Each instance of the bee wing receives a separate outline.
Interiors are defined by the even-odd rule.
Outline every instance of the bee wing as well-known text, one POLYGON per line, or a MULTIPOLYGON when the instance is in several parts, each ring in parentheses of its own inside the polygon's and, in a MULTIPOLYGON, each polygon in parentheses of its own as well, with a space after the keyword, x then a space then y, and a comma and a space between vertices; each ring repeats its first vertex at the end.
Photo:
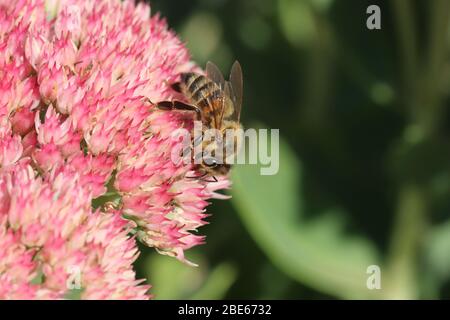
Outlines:
POLYGON ((237 61, 235 61, 232 66, 229 80, 228 84, 230 88, 229 89, 229 96, 234 104, 235 111, 232 117, 239 122, 241 109, 242 105, 243 87, 243 78, 241 64, 237 61))
MULTIPOLYGON (((225 105, 227 97, 231 98, 233 94, 232 91, 231 83, 229 81, 225 81, 224 86, 224 93, 222 97, 221 98, 221 108, 220 123, 222 123, 225 111, 225 105)), ((233 116, 232 114, 233 119, 234 119, 236 112, 233 112, 233 116)))
POLYGON ((221 72, 215 64, 209 61, 208 61, 206 65, 206 71, 207 77, 217 84, 223 90, 225 85, 225 81, 223 76, 221 72))
POLYGON ((225 104, 225 97, 227 94, 226 90, 227 84, 220 70, 215 64, 210 61, 208 61, 206 65, 206 71, 207 77, 218 85, 221 90, 216 92, 212 99, 213 104, 212 109, 214 111, 215 127, 220 128, 223 119, 225 104))
MULTIPOLYGON (((216 93, 211 97, 213 98, 209 99, 208 100, 214 119, 214 124, 215 128, 220 129, 221 125, 222 125, 223 117, 225 109, 225 99, 226 91, 224 91, 220 90, 221 91, 216 91, 216 93)), ((227 81, 224 81, 225 90, 226 90, 227 86, 227 81)))

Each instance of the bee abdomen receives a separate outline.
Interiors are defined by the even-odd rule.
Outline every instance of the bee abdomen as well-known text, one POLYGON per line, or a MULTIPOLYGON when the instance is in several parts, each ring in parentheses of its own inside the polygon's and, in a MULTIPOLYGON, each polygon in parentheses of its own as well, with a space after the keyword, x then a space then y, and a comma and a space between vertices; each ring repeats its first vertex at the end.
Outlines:
POLYGON ((204 100, 212 99, 217 97, 219 96, 221 91, 220 90, 216 84, 212 82, 207 82, 201 87, 200 87, 193 92, 192 93, 192 98, 195 103, 200 103, 204 100))
POLYGON ((184 84, 188 92, 191 93, 195 91, 198 88, 202 86, 209 81, 208 80, 208 79, 204 76, 193 73, 183 73, 181 76, 181 80, 184 84))
POLYGON ((220 88, 212 81, 203 75, 199 75, 194 73, 183 73, 181 79, 185 86, 187 93, 188 97, 190 97, 192 103, 205 107, 207 106, 209 102, 208 100, 219 96, 221 92, 220 88))

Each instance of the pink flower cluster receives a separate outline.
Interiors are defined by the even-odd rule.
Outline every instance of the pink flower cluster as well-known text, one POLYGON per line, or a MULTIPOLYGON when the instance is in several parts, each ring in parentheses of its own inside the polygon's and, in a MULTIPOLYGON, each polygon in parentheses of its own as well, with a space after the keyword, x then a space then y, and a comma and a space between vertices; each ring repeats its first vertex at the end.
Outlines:
POLYGON ((0 0, 0 298, 64 298, 74 290, 69 286, 76 270, 81 281, 80 297, 90 299, 149 299, 147 286, 136 280, 132 264, 138 256, 136 240, 185 262, 184 251, 203 242, 203 237, 196 234, 197 228, 205 224, 207 199, 225 197, 215 192, 230 185, 226 178, 213 183, 196 178, 192 165, 171 162, 171 153, 181 142, 171 135, 178 128, 192 126, 192 116, 156 110, 150 101, 170 100, 175 94, 168 84, 177 80, 181 72, 196 70, 185 47, 159 16, 150 16, 150 6, 132 1, 108 0, 0 0), (97 209, 93 209, 92 202, 101 203, 97 209))
POLYGON ((8 299, 55 299, 67 297, 73 290, 80 289, 81 297, 88 299, 120 298, 125 299, 145 299, 148 286, 138 286, 142 281, 136 281, 132 265, 137 256, 137 249, 133 238, 128 237, 129 224, 112 209, 103 212, 91 210, 92 193, 81 184, 79 176, 71 170, 63 168, 51 170, 45 178, 37 177, 31 165, 22 163, 0 173, 0 297, 8 299))

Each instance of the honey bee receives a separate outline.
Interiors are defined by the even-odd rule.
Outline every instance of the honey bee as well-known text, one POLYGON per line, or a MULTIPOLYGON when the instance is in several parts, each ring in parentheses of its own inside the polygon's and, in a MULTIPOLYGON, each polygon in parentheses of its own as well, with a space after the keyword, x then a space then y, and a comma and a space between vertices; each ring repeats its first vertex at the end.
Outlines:
POLYGON ((194 155, 194 159, 202 158, 196 166, 197 170, 205 175, 210 174, 216 181, 215 176, 226 175, 229 171, 231 167, 230 159, 236 154, 239 149, 240 145, 239 139, 233 138, 231 147, 223 142, 226 140, 225 134, 231 130, 237 130, 242 128, 240 122, 240 113, 242 104, 243 82, 242 70, 238 61, 235 61, 231 69, 229 80, 226 81, 217 66, 211 62, 206 63, 206 76, 199 74, 190 72, 181 74, 181 81, 170 86, 176 91, 179 92, 184 96, 187 103, 178 100, 170 101, 163 101, 158 103, 157 107, 164 110, 184 110, 195 112, 196 119, 201 121, 203 129, 216 129, 219 134, 215 139, 209 140, 201 138, 193 142, 193 147, 201 143, 202 150, 213 150, 205 159, 204 154, 194 155), (232 155, 228 154, 231 150, 232 155))

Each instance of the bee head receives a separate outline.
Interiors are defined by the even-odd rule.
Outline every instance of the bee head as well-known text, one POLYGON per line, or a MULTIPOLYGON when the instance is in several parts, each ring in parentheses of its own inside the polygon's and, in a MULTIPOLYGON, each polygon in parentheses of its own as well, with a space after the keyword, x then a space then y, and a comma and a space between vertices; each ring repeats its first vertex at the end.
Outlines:
POLYGON ((229 171, 231 167, 231 165, 224 163, 220 163, 217 159, 213 158, 208 158, 203 161, 202 165, 203 169, 211 175, 213 176, 217 175, 219 176, 226 175, 229 171))

